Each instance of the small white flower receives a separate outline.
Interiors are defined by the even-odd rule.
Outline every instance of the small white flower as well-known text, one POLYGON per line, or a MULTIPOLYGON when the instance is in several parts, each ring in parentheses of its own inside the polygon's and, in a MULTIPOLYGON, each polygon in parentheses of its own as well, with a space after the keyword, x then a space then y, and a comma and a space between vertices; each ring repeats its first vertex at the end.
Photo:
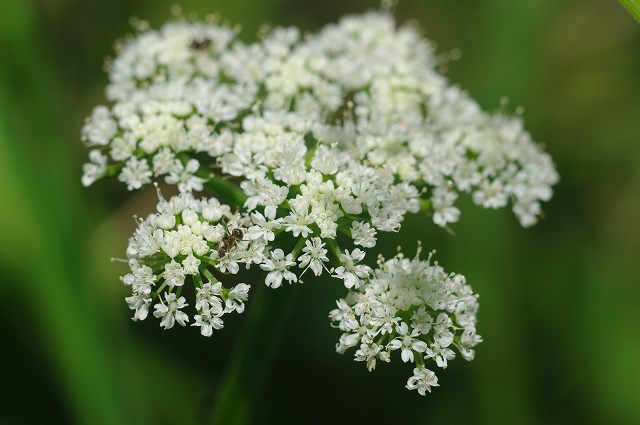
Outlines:
POLYGON ((107 157, 98 150, 92 150, 89 154, 90 162, 83 165, 83 175, 81 180, 82 184, 86 187, 91 185, 97 180, 105 176, 107 165, 107 157))
POLYGON ((213 283, 209 282, 196 289, 196 304, 195 306, 197 310, 212 310, 217 315, 221 315, 224 309, 223 309, 221 297, 222 293, 222 284, 218 282, 213 283))
POLYGON ((198 273, 199 272, 198 267, 200 266, 201 262, 200 260, 192 255, 188 255, 182 262, 183 270, 184 270, 184 274, 189 275, 193 275, 198 273))
POLYGON ((223 206, 214 198, 202 202, 202 210, 201 212, 204 219, 212 223, 216 223, 225 215, 226 211, 225 206, 223 206))
POLYGON ((290 214, 284 218, 285 230, 292 233, 294 237, 301 237, 306 238, 311 233, 311 229, 307 226, 314 221, 310 218, 309 211, 309 203, 303 196, 299 196, 289 201, 289 203, 291 210, 290 214))
POLYGON ((341 299, 336 301, 338 308, 333 310, 329 313, 329 317, 333 323, 337 323, 336 327, 343 331, 351 331, 359 328, 359 323, 352 308, 343 300, 341 299))
POLYGON ((361 335, 357 333, 353 333, 349 334, 344 332, 340 337, 339 341, 336 345, 336 353, 342 354, 348 349, 356 346, 360 343, 361 335))
POLYGON ((127 184, 127 189, 130 190, 139 189, 144 185, 150 183, 151 179, 152 173, 146 160, 132 157, 125 163, 125 165, 118 177, 119 180, 127 184))
MULTIPOLYGON (((229 253, 222 258, 218 258, 218 262, 215 266, 223 273, 237 274, 239 272, 240 268, 239 264, 243 259, 240 252, 236 249, 234 249, 229 253)), ((214 256, 218 256, 218 253, 214 251, 214 256)))
POLYGON ((172 287, 177 286, 182 286, 185 281, 185 271, 182 265, 174 260, 169 263, 165 264, 164 269, 165 270, 163 276, 167 284, 172 287))
POLYGON ((136 141, 134 136, 130 133, 126 133, 123 137, 117 137, 111 142, 109 156, 115 161, 125 161, 134 155, 134 152, 136 148, 136 141))
POLYGON ((371 248, 375 246, 376 242, 376 233, 375 229, 371 228, 370 223, 354 221, 351 227, 351 235, 353 239, 354 244, 362 246, 366 248, 371 248))
POLYGON ((273 288, 277 288, 281 286, 283 279, 289 282, 290 284, 297 281, 297 277, 293 272, 289 271, 290 267, 296 264, 291 253, 285 256, 283 250, 278 248, 278 249, 273 250, 260 266, 264 270, 269 271, 265 280, 265 284, 273 288))
POLYGON ((414 362, 414 351, 420 353, 424 352, 428 349, 428 345, 423 341, 416 338, 420 335, 419 330, 415 329, 409 333, 409 329, 406 323, 402 322, 397 328, 399 336, 391 341, 387 346, 392 350, 402 349, 401 356, 403 362, 414 362))
POLYGON ((105 106, 97 106, 94 109, 90 118, 82 129, 82 134, 88 146, 92 146, 96 145, 103 146, 108 144, 117 132, 117 123, 110 115, 109 109, 105 106))
POLYGON ((431 358, 435 359, 437 366, 441 368, 446 368, 449 360, 455 359, 455 352, 447 347, 441 347, 437 344, 432 344, 425 352, 425 358, 427 359, 431 358))
POLYGON ((162 318, 160 325, 165 330, 173 327, 176 322, 181 326, 185 326, 189 319, 186 313, 179 310, 189 305, 188 304, 183 296, 176 300, 176 294, 172 293, 169 293, 165 295, 165 302, 160 298, 160 302, 154 305, 155 310, 153 314, 155 318, 162 318))
POLYGON ((338 170, 340 162, 340 154, 337 150, 329 148, 325 146, 319 146, 316 150, 313 158, 311 164, 316 170, 326 175, 330 175, 335 174, 338 170))
POLYGON ((242 313, 245 307, 244 303, 248 298, 248 293, 251 286, 244 283, 239 283, 233 288, 229 291, 226 297, 225 302, 225 312, 231 312, 235 311, 238 313, 242 313))
POLYGON ((181 216, 182 220, 185 225, 190 227, 194 225, 198 220, 198 214, 194 211, 192 209, 186 208, 188 209, 183 210, 181 214, 181 216))
POLYGON ((134 321, 138 321, 145 320, 148 315, 149 304, 152 302, 151 298, 146 297, 141 294, 135 294, 125 299, 130 309, 135 311, 133 318, 134 321))
POLYGON ((154 155, 152 163, 155 175, 161 175, 173 173, 174 174, 179 173, 181 168, 181 162, 177 160, 174 154, 170 149, 165 147, 166 148, 162 148, 154 155))
POLYGON ((336 268, 333 276, 343 280, 346 288, 357 288, 360 284, 360 279, 368 277, 372 269, 366 265, 356 264, 365 258, 365 253, 356 247, 350 254, 348 250, 345 250, 344 254, 340 254, 340 262, 342 265, 336 268))
POLYGON ((427 312, 425 307, 421 306, 418 310, 415 311, 411 318, 411 323, 413 328, 418 330, 420 333, 425 335, 429 333, 432 327, 433 323, 433 318, 427 312))
POLYGON ((491 182, 487 181, 482 183, 480 189, 473 193, 473 202, 486 208, 500 208, 506 205, 508 200, 508 194, 504 186, 501 181, 497 179, 491 182))
POLYGON ((266 243, 274 241, 275 237, 274 230, 279 229, 281 225, 282 219, 273 219, 273 216, 269 219, 265 218, 265 216, 259 212, 253 212, 250 217, 255 225, 249 228, 245 235, 250 240, 254 240, 262 238, 266 243))
POLYGON ((417 390, 420 395, 425 396, 427 391, 430 392, 432 387, 439 386, 438 382, 437 377, 434 372, 424 367, 416 367, 413 371, 413 376, 408 379, 406 386, 407 389, 412 390, 417 390))
POLYGON ((300 268, 311 269, 316 276, 322 275, 323 263, 329 261, 326 255, 327 251, 324 247, 325 245, 320 238, 314 237, 309 240, 305 241, 305 246, 302 250, 303 254, 298 259, 300 268))
POLYGON ((132 273, 126 275, 121 279, 125 285, 131 286, 133 294, 148 296, 151 292, 152 287, 157 279, 157 276, 153 275, 153 271, 150 267, 143 265, 139 265, 136 260, 131 260, 130 265, 132 273))
POLYGON ((354 358, 355 361, 365 361, 368 371, 374 371, 378 358, 382 357, 382 359, 386 359, 386 352, 382 350, 384 347, 375 343, 368 344, 363 342, 355 353, 354 358))
POLYGON ((176 219, 175 215, 171 214, 161 214, 157 216, 156 221, 156 225, 160 228, 166 230, 172 229, 175 227, 176 223, 176 219))
POLYGON ((210 250, 209 246, 204 238, 200 236, 197 236, 192 240, 191 249, 195 255, 200 256, 205 256, 210 250))
POLYGON ((197 159, 190 159, 184 167, 180 161, 176 161, 176 165, 174 168, 165 179, 166 183, 177 185, 180 192, 202 191, 205 179, 194 175, 199 170, 200 165, 197 159))
POLYGON ((194 316, 194 323, 190 326, 199 326, 201 331, 201 335, 208 337, 212 336, 214 329, 219 330, 224 327, 224 323, 220 315, 209 309, 204 309, 206 310, 201 310, 198 314, 194 316))
POLYGON ((433 215, 433 219, 434 223, 440 226, 445 226, 449 223, 452 223, 458 221, 460 214, 460 210, 452 205, 458 195, 444 187, 440 186, 435 189, 431 199, 434 212, 433 215))

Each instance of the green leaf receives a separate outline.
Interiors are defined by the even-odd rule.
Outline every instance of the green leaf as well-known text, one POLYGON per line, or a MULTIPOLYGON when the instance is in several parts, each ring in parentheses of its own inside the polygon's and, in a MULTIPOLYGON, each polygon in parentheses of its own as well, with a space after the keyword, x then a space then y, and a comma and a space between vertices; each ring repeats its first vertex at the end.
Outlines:
POLYGON ((619 2, 634 18, 639 24, 640 22, 640 0, 619 0, 619 2))

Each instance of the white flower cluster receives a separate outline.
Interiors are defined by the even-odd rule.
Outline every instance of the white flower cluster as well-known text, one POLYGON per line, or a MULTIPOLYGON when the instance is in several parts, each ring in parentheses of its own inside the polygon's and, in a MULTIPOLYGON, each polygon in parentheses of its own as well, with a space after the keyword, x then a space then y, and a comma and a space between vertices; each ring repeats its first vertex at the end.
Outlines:
POLYGON ((382 264, 375 272, 363 262, 367 251, 376 246, 379 232, 399 231, 406 213, 427 212, 440 227, 458 220, 460 212, 454 203, 461 193, 468 193, 474 202, 490 209, 510 204, 523 225, 535 223, 558 178, 549 156, 531 140, 520 119, 484 112, 471 98, 436 72, 437 60, 429 43, 411 26, 397 27, 389 14, 380 12, 345 18, 314 35, 302 36, 296 28, 271 29, 252 45, 237 40, 237 30, 212 20, 201 22, 178 20, 156 30, 146 29, 117 46, 117 55, 111 63, 107 97, 112 104, 94 108, 82 131, 84 141, 91 149, 81 182, 87 187, 103 177, 116 176, 131 191, 161 179, 181 193, 167 201, 160 196, 157 212, 142 220, 130 241, 127 255, 131 271, 122 280, 133 289, 127 300, 136 321, 147 318, 150 307, 164 329, 192 322, 206 337, 223 326, 222 316, 233 311, 242 313, 250 285, 223 287, 219 275, 236 274, 242 266, 264 269, 266 285, 275 288, 300 281, 305 272, 318 276, 325 272, 341 280, 350 292, 331 316, 344 333, 337 351, 360 345, 355 357, 373 367, 377 359, 388 361, 390 352, 401 348, 403 361, 415 361, 417 367, 407 386, 422 393, 437 383, 434 373, 424 367, 424 358, 434 358, 442 368, 453 355, 454 346, 469 360, 479 339, 475 332, 476 299, 461 276, 446 276, 439 266, 399 256, 382 264), (195 288, 195 301, 189 301, 181 294, 186 282, 195 288), (194 198, 192 192, 211 191, 217 198, 194 198), (196 310, 192 320, 184 310, 191 304, 196 310))
POLYGON ((232 213, 229 206, 220 204, 215 198, 196 200, 189 194, 182 194, 167 201, 161 198, 155 213, 140 221, 137 229, 130 239, 127 251, 131 272, 122 278, 123 282, 132 288, 132 295, 125 300, 134 312, 133 320, 143 320, 147 317, 150 305, 155 301, 153 316, 161 319, 160 325, 165 329, 173 327, 175 323, 185 326, 189 321, 188 315, 180 309, 189 306, 181 294, 187 282, 192 283, 196 291, 194 326, 199 326, 203 336, 211 336, 213 329, 223 328, 222 315, 232 312, 243 313, 250 286, 242 283, 226 289, 214 274, 237 274, 242 264, 248 267, 252 264, 262 262, 264 247, 262 240, 245 240, 244 233, 248 231, 249 220, 237 213, 232 213))
POLYGON ((436 374, 425 365, 425 360, 433 360, 438 367, 446 368, 449 361, 455 357, 454 347, 466 361, 474 358, 474 348, 482 339, 476 332, 477 297, 466 282, 464 276, 455 274, 447 275, 437 263, 431 264, 431 256, 425 261, 419 260, 419 251, 414 259, 407 259, 401 254, 387 261, 380 259, 379 266, 368 279, 342 299, 337 301, 338 308, 330 312, 329 316, 334 326, 340 329, 343 333, 336 347, 337 352, 344 353, 348 348, 357 347, 355 361, 364 361, 370 371, 375 368, 377 360, 389 362, 393 351, 399 350, 402 361, 415 363, 414 375, 408 380, 406 387, 411 390, 415 389, 422 395, 438 384, 436 374))
POLYGON ((110 108, 97 106, 83 131, 87 144, 94 148, 82 182, 87 185, 104 175, 117 174, 129 189, 136 189, 160 175, 183 191, 201 190, 207 174, 201 163, 208 158, 226 174, 248 180, 248 187, 270 192, 272 204, 287 198, 285 189, 325 176, 340 176, 340 171, 349 170, 348 177, 356 181, 383 178, 380 184, 387 185, 391 181, 402 182, 402 190, 413 195, 419 191, 429 203, 434 222, 441 226, 457 221, 461 212, 453 205, 460 192, 470 193, 475 203, 491 209, 506 206, 510 200, 523 226, 535 223, 540 213, 540 201, 549 200, 558 177, 549 156, 534 144, 518 118, 484 113, 476 102, 434 70, 438 63, 428 42, 409 26, 397 28, 392 18, 383 12, 348 18, 304 39, 296 29, 275 29, 261 42, 248 45, 235 40, 235 30, 215 23, 172 22, 158 31, 149 30, 121 46, 111 68, 108 97, 116 103, 110 108))
MULTIPOLYGON (((307 237, 299 235, 296 226, 288 231, 296 234, 297 242, 286 255, 282 248, 274 248, 275 232, 286 231, 292 222, 281 219, 268 219, 260 212, 232 213, 230 206, 221 204, 216 198, 197 199, 188 193, 183 193, 168 200, 164 199, 158 190, 159 200, 157 211, 140 222, 129 242, 127 253, 130 272, 121 279, 132 289, 132 295, 125 300, 134 312, 133 320, 145 320, 152 302, 156 300, 154 316, 162 319, 160 325, 165 329, 173 327, 176 322, 185 327, 190 317, 180 310, 189 305, 181 294, 186 282, 196 287, 194 326, 200 326, 202 335, 211 336, 212 330, 223 328, 222 315, 235 311, 242 314, 250 285, 241 283, 232 288, 224 288, 216 275, 237 274, 244 265, 248 270, 253 264, 268 272, 264 284, 273 288, 280 287, 284 281, 295 283, 309 268, 317 276, 324 271, 335 272, 334 276, 344 281, 346 287, 358 287, 360 279, 368 277, 371 270, 368 266, 359 263, 366 255, 359 249, 334 254, 340 266, 330 271, 325 264, 329 262, 327 246, 320 237, 307 237)), ((331 247, 337 247, 337 243, 332 240, 331 247)))

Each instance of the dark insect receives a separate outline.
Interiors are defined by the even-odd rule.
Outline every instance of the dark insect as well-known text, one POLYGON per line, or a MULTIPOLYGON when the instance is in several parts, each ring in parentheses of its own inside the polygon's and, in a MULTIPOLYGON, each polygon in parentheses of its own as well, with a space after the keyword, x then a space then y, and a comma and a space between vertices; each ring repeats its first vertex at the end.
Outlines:
POLYGON ((218 256, 221 258, 228 254, 228 253, 237 243, 243 239, 243 234, 242 230, 236 228, 231 231, 231 234, 227 235, 222 238, 222 244, 218 250, 218 256))
POLYGON ((236 242, 236 240, 232 235, 228 235, 228 236, 223 237, 222 242, 225 246, 229 247, 233 246, 236 242))
POLYGON ((193 50, 203 50, 208 48, 211 44, 211 40, 208 38, 205 38, 201 39, 193 39, 191 42, 189 47, 193 50))

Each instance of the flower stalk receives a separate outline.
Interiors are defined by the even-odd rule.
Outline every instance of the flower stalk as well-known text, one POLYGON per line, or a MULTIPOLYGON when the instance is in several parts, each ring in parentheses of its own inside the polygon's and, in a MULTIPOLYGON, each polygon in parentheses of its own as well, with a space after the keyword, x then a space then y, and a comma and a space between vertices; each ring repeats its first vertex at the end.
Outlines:
POLYGON ((262 287, 256 291, 244 324, 235 344, 212 404, 208 412, 207 423, 211 425, 245 425, 250 423, 254 407, 263 390, 280 343, 298 293, 297 288, 287 288, 278 293, 262 287))

